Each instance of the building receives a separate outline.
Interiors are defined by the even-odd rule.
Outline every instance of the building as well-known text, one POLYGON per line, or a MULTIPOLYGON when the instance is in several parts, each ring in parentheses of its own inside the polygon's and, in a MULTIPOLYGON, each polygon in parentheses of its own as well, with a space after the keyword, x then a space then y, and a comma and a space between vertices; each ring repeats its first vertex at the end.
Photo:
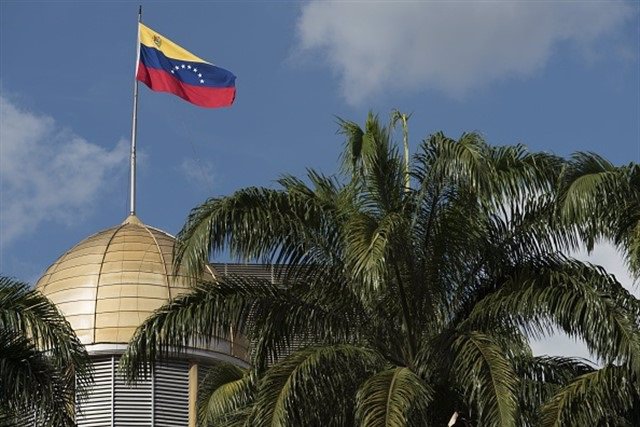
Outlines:
MULTIPOLYGON (((148 377, 132 386, 126 384, 118 370, 118 360, 136 329, 152 312, 189 288, 188 278, 180 272, 173 274, 172 254, 175 238, 162 231, 144 224, 134 215, 130 215, 122 224, 99 232, 83 240, 64 254, 49 267, 37 283, 36 288, 54 302, 67 319, 88 351, 94 364, 95 380, 85 400, 79 401, 76 411, 78 425, 83 427, 128 426, 152 426, 171 427, 196 425, 196 403, 198 383, 209 365, 222 361, 248 367, 246 341, 229 330, 228 335, 206 345, 197 345, 178 356, 157 363, 148 377)), ((203 273, 211 278, 226 272, 225 265, 212 265, 203 273)), ((233 273, 243 273, 236 267, 233 273)), ((255 271, 259 276, 266 273, 255 271)))

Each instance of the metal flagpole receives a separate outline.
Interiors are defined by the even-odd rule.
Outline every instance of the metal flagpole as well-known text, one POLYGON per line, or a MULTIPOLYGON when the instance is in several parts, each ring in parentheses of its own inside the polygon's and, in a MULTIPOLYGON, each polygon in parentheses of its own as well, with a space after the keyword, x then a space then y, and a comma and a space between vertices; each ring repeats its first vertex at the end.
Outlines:
POLYGON ((140 59, 140 30, 139 25, 141 21, 142 8, 140 4, 138 15, 138 31, 136 51, 136 63, 134 79, 133 105, 132 128, 130 162, 130 215, 135 215, 136 211, 136 145, 137 123, 138 82, 136 78, 140 59))

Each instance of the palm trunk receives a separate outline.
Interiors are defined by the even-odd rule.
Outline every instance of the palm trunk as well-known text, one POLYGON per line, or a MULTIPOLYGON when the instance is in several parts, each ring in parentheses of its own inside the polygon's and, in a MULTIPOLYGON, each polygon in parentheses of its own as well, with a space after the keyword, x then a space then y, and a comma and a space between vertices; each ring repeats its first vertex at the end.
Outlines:
POLYGON ((407 335, 407 341, 409 349, 409 355, 407 363, 412 366, 414 359, 416 352, 415 338, 413 334, 413 327, 411 323, 411 315, 406 293, 398 265, 393 255, 391 261, 392 261, 396 278, 398 285, 402 310, 402 319, 407 335))

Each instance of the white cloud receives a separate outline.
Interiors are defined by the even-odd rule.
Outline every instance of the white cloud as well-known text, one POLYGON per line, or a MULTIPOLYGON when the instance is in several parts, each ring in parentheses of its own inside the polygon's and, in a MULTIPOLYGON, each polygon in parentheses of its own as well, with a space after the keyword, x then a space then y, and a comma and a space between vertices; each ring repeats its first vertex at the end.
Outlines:
POLYGON ((206 191, 210 192, 213 190, 214 180, 214 173, 212 163, 192 158, 185 158, 180 165, 179 169, 189 182, 194 185, 202 187, 206 191))
POLYGON ((572 256, 580 260, 589 262, 593 264, 603 266, 609 273, 614 275, 618 281, 637 297, 640 298, 640 285, 635 284, 625 264, 622 256, 610 242, 599 242, 590 254, 585 250, 574 253, 572 256))
POLYGON ((616 30, 635 13, 630 4, 622 2, 414 2, 326 2, 314 0, 304 6, 298 21, 299 48, 304 52, 313 53, 315 62, 327 60, 340 77, 343 94, 350 103, 358 103, 385 90, 418 90, 426 88, 435 88, 457 97, 471 89, 501 78, 515 76, 528 76, 543 67, 560 42, 570 42, 586 50, 592 49, 598 40, 616 30))
POLYGON ((61 128, 53 118, 21 109, 4 96, 0 94, 0 245, 5 246, 22 234, 34 232, 43 222, 68 223, 89 212, 106 189, 115 174, 120 174, 126 171, 128 152, 126 141, 121 140, 111 151, 89 142, 67 129, 61 128))

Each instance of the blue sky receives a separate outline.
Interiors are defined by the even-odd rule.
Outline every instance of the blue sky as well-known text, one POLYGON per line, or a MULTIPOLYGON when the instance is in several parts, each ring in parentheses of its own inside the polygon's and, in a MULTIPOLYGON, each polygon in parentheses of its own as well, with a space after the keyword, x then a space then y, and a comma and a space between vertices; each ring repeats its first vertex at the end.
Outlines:
MULTIPOLYGON (((412 145, 438 129, 454 137, 465 131, 479 131, 494 145, 525 143, 529 148, 567 155, 577 150, 595 151, 619 164, 640 160, 640 2, 351 2, 143 2, 143 22, 190 51, 237 74, 237 101, 230 109, 200 109, 175 97, 140 87, 138 142, 139 149, 138 214, 145 223, 176 234, 192 207, 211 196, 228 194, 248 185, 271 185, 283 172, 301 176, 308 166, 329 173, 335 171, 343 140, 336 133, 335 115, 362 122, 370 109, 385 116, 394 108, 413 113, 410 130, 412 145)), ((32 282, 61 254, 89 234, 121 222, 128 213, 128 160, 136 38, 137 2, 36 2, 3 0, 0 11, 0 272, 32 282)), ((604 247, 596 261, 616 264, 612 268, 627 280, 614 252, 604 247)))

